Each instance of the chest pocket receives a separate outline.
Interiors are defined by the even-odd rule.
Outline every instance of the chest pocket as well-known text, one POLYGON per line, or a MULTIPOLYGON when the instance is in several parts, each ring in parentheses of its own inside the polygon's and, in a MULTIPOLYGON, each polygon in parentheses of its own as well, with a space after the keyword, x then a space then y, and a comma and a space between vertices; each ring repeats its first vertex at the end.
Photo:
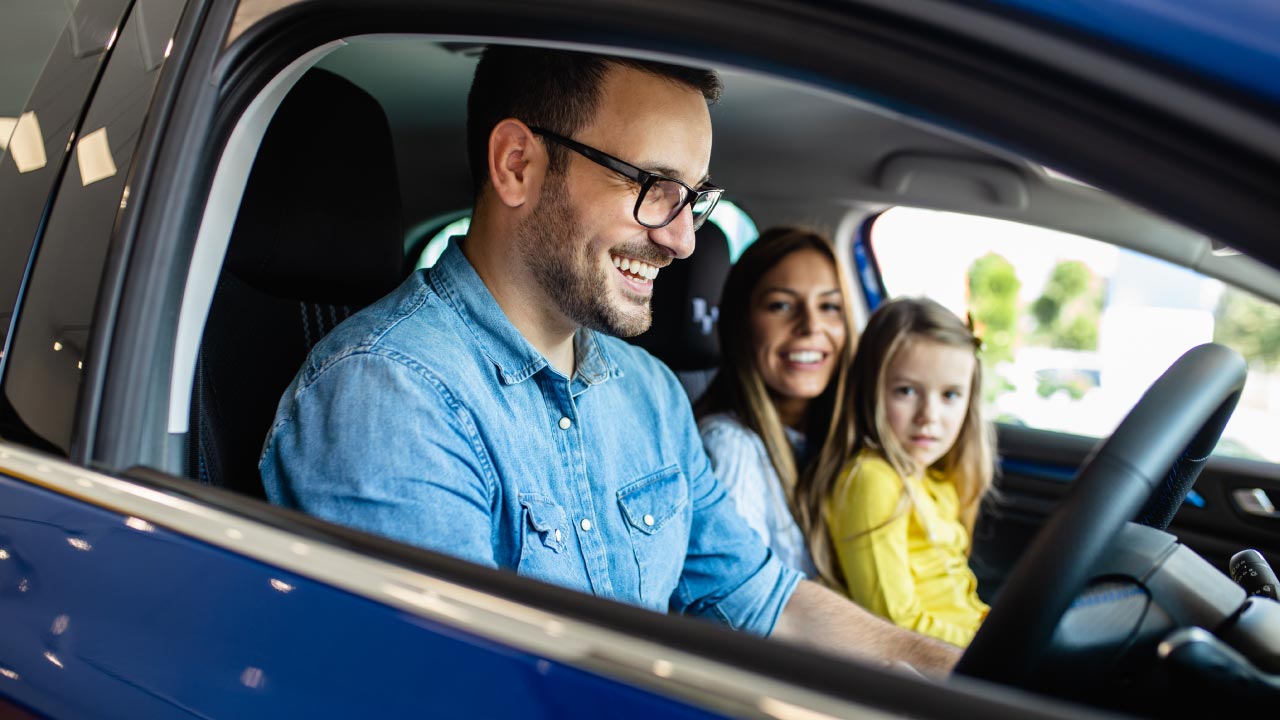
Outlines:
POLYGON ((571 571, 571 565, 569 549, 570 532, 565 511, 548 496, 536 493, 520 493, 519 500, 521 507, 523 535, 517 570, 518 574, 533 577, 564 585, 571 571))
POLYGON ((639 573, 639 587, 642 603, 648 607, 665 610, 678 582, 687 552, 691 519, 688 484, 682 472, 674 465, 633 482, 618 491, 619 506, 627 527, 639 573))

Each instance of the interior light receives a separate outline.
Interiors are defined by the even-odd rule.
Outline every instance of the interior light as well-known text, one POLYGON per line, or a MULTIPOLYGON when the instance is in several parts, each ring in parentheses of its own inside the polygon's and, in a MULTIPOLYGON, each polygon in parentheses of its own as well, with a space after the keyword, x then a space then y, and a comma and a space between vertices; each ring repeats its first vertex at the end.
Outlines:
POLYGON ((117 167, 111 154, 105 126, 82 137, 77 144, 77 159, 80 170, 82 185, 87 186, 98 181, 114 176, 117 172, 117 167))
POLYGON ((44 167, 47 163, 43 137, 38 118, 34 111, 28 111, 19 117, 8 142, 9 152, 19 172, 24 173, 31 172, 44 167))
POLYGON ((53 346, 53 350, 56 352, 60 352, 63 348, 63 344, 59 341, 54 341, 53 346))

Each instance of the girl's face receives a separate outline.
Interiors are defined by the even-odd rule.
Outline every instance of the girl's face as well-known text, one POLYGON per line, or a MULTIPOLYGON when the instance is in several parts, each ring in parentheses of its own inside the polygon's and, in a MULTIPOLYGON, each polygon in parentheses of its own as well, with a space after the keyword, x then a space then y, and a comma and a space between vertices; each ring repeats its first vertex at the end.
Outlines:
POLYGON ((887 369, 883 399, 887 421, 894 436, 908 454, 923 468, 927 468, 943 457, 954 446, 966 418, 976 357, 972 349, 949 345, 925 338, 913 337, 908 339, 890 361, 887 369))
POLYGON ((752 293, 749 314, 749 321, 755 364, 769 390, 782 421, 793 428, 801 423, 809 402, 824 391, 831 379, 838 357, 846 342, 845 311, 835 267, 825 255, 816 249, 804 249, 793 252, 763 275, 752 293))

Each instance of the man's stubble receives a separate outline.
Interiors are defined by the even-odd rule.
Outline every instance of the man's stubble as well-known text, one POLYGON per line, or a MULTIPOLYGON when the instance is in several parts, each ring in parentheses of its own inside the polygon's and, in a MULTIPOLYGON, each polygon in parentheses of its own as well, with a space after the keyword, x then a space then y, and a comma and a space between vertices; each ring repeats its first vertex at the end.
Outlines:
POLYGON ((649 299, 620 308, 611 302, 608 277, 604 274, 584 237, 576 210, 569 198, 566 177, 562 172, 548 176, 537 208, 517 229, 517 248, 523 260, 532 270, 541 289, 556 305, 563 314, 581 326, 619 337, 631 337, 646 331, 652 322, 649 299))

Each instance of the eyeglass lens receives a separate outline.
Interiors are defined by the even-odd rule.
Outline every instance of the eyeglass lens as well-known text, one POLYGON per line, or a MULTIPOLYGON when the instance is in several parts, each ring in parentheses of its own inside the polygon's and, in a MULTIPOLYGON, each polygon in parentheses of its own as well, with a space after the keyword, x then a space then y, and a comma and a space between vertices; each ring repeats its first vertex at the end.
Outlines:
MULTIPOLYGON (((637 209, 637 220, 646 226, 659 227, 671 222, 683 208, 691 191, 679 183, 663 179, 655 179, 648 188, 637 209)), ((701 194, 692 205, 693 224, 695 229, 701 225, 716 203, 719 196, 719 192, 701 194)))

